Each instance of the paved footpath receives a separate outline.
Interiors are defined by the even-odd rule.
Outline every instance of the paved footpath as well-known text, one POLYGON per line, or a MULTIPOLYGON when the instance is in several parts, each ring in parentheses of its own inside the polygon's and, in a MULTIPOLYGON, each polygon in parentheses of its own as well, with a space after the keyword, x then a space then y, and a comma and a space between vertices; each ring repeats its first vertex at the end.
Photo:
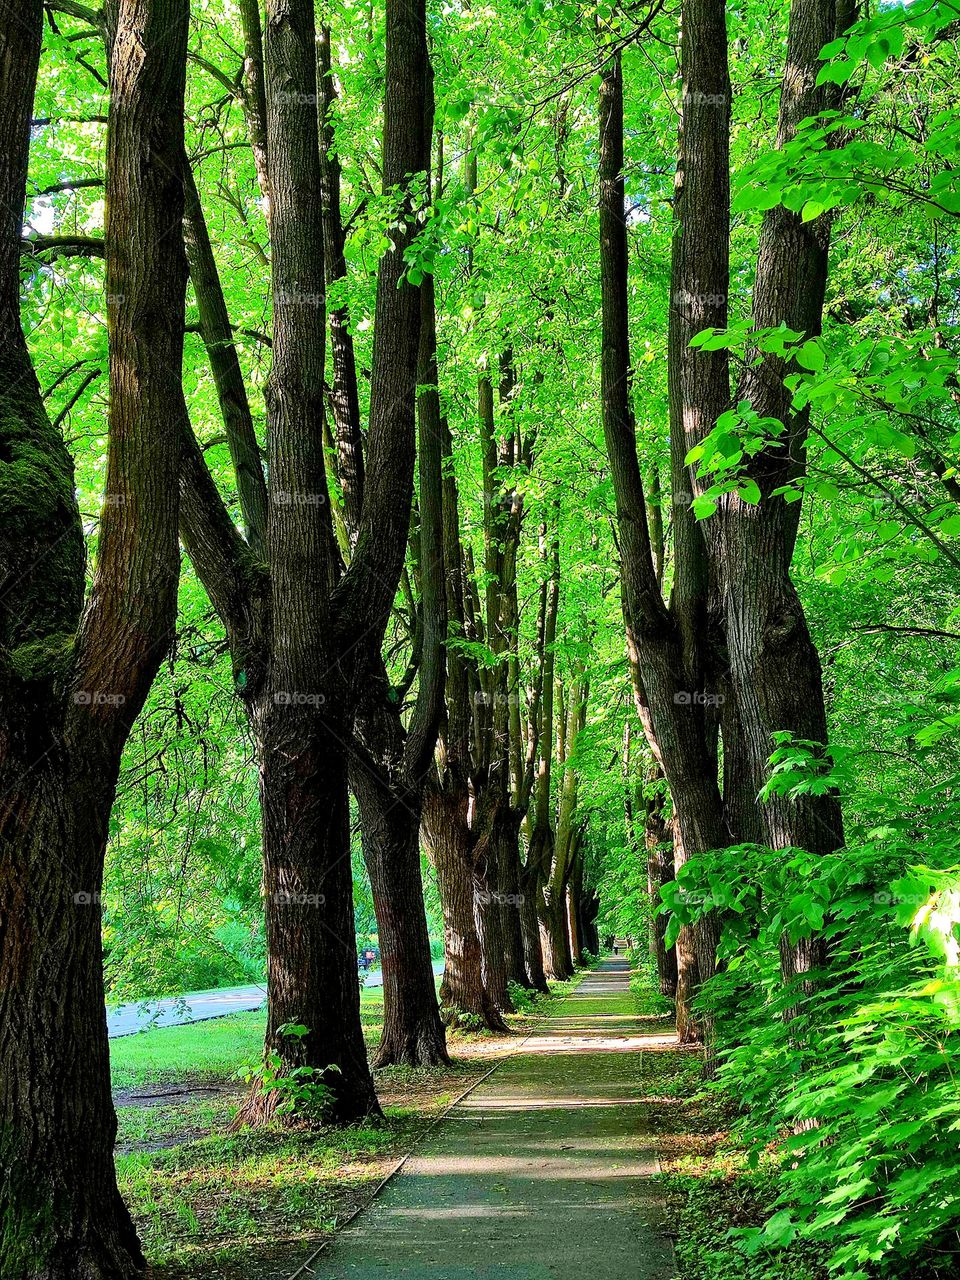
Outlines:
POLYGON ((305 1273, 318 1280, 670 1280, 675 1274, 671 1245, 658 1231, 659 1206, 649 1179, 657 1170, 654 1139, 645 1127, 639 1064, 640 1052, 665 1047, 672 1039, 649 1031, 632 1013, 627 962, 611 958, 586 977, 550 1018, 481 1085, 459 1103, 373 1203, 305 1273))

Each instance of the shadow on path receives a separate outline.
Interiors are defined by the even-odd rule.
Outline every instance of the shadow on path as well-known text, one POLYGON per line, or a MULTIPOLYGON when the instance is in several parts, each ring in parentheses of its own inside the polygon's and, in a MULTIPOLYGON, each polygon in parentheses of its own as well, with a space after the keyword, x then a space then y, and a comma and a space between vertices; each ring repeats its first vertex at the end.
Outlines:
POLYGON ((649 1176, 657 1171, 654 1137, 645 1120, 638 1056, 674 1045, 673 1037, 632 1014, 628 963, 611 958, 586 977, 563 1003, 487 1080, 455 1107, 380 1195, 305 1273, 316 1280, 516 1280, 667 1280, 675 1274, 671 1245, 657 1230, 659 1208, 649 1176))

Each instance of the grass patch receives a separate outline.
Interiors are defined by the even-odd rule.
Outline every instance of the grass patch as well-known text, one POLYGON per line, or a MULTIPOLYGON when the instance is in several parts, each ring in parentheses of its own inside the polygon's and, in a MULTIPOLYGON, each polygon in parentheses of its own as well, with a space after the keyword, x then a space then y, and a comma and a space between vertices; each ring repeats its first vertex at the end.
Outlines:
POLYGON ((265 1028, 265 1012, 251 1011, 181 1026, 156 1028, 115 1039, 110 1045, 111 1071, 114 1088, 124 1090, 150 1084, 176 1080, 202 1081, 229 1078, 242 1063, 256 1057, 261 1052, 265 1028))
MULTIPOLYGON (((157 1027, 114 1039, 110 1045, 111 1071, 114 1089, 123 1090, 166 1081, 220 1081, 231 1078, 245 1064, 260 1059, 267 1017, 262 1009, 172 1027, 157 1027)), ((361 993, 361 1017, 367 1042, 378 1040, 382 1028, 383 1010, 382 989, 361 993)))
POLYGON ((310 1245, 331 1234, 335 1226, 384 1175, 384 1159, 396 1152, 417 1122, 403 1117, 389 1117, 387 1125, 315 1132, 273 1129, 226 1136, 217 1133, 159 1152, 121 1156, 117 1162, 121 1189, 134 1211, 145 1249, 157 1276, 176 1277, 199 1274, 228 1277, 251 1275, 251 1262, 258 1277, 289 1271, 310 1245))

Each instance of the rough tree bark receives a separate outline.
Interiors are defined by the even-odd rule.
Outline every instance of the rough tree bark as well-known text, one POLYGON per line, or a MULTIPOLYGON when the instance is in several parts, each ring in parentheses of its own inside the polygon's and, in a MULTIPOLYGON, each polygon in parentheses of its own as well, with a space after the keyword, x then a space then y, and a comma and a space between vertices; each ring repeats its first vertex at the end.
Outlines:
MULTIPOLYGON (((423 834, 436 871, 444 919, 445 972, 440 992, 445 1019, 454 1023, 463 1015, 499 1032, 507 1029, 496 1001, 485 985, 481 939, 475 914, 477 862, 474 831, 470 820, 472 808, 471 786, 474 716, 480 691, 476 668, 456 646, 448 646, 444 690, 445 694, 436 767, 428 782, 424 799, 423 834)), ((450 465, 453 445, 447 423, 442 423, 443 482, 442 531, 446 613, 449 635, 466 636, 468 588, 465 557, 460 539, 459 508, 456 480, 450 465)))
MULTIPOLYGON (((436 995, 422 885, 419 833, 423 794, 439 730, 445 673, 444 644, 446 622, 443 573, 441 456, 442 434, 436 356, 435 297, 432 276, 422 283, 418 375, 420 511, 418 576, 421 594, 414 653, 400 687, 391 686, 380 651, 371 655, 370 672, 361 692, 350 754, 350 783, 359 806, 364 857, 371 883, 384 973, 384 1027, 374 1064, 434 1065, 448 1060, 436 995), (402 713, 403 696, 414 678, 418 678, 417 696, 408 726, 402 713)), ((330 396, 348 547, 355 548, 362 521, 365 471, 355 356, 347 306, 343 301, 329 314, 334 380, 330 396)), ((340 167, 333 149, 333 115, 336 93, 332 75, 330 33, 324 29, 318 47, 323 198, 323 226, 328 286, 345 280, 344 235, 340 207, 340 167)), ((428 146, 432 136, 432 86, 427 88, 423 137, 428 146)), ((423 160, 429 174, 429 154, 423 160)))
POLYGON ((174 632, 178 572, 177 477, 184 410, 181 383, 186 267, 176 214, 183 202, 181 166, 188 0, 120 0, 113 13, 107 165, 106 277, 111 391, 106 492, 93 588, 84 610, 84 546, 69 454, 46 416, 20 325, 18 265, 33 96, 41 42, 42 5, 29 2, 0 6, 0 510, 0 928, 0 1273, 20 1280, 116 1280, 141 1274, 144 1262, 132 1223, 119 1194, 112 1160, 116 1123, 111 1097, 103 982, 99 901, 108 824, 124 743, 174 632))
POLYGON ((636 781, 631 757, 632 737, 630 720, 624 726, 623 762, 625 814, 628 839, 633 854, 645 864, 650 908, 649 949, 656 966, 660 993, 669 999, 677 999, 677 948, 664 945, 668 918, 657 910, 662 901, 661 892, 664 885, 674 879, 672 824, 665 818, 665 798, 657 788, 663 780, 662 770, 654 760, 643 769, 644 786, 636 781), (642 837, 638 828, 637 809, 643 807, 642 837))
POLYGON ((431 785, 424 796, 423 831, 436 873, 444 921, 445 968, 440 990, 441 1003, 446 1019, 454 1025, 462 1019, 475 1020, 488 1029, 502 1032, 507 1029, 501 1013, 484 982, 481 944, 474 911, 475 886, 470 864, 470 836, 466 813, 466 793, 431 785))
POLYGON ((359 706, 355 749, 351 758, 351 781, 359 805, 364 853, 372 888, 384 974, 384 1028, 374 1065, 434 1065, 448 1061, 435 987, 423 893, 420 853, 420 832, 424 791, 432 761, 443 708, 445 608, 442 527, 442 426, 437 380, 434 284, 429 276, 423 281, 419 384, 420 566, 422 631, 417 698, 408 730, 402 722, 397 691, 390 688, 383 668, 369 683, 359 706))
POLYGON ((190 273, 198 308, 201 334, 213 374, 237 487, 246 540, 255 556, 264 556, 267 521, 267 493, 252 416, 215 259, 191 166, 185 156, 183 166, 185 198, 184 237, 190 273))
MULTIPOLYGON (((747 472, 760 488, 760 505, 748 507, 736 493, 725 496, 718 511, 714 553, 725 604, 725 623, 732 684, 741 730, 742 755, 754 795, 767 783, 774 731, 789 730, 798 738, 826 744, 827 730, 820 661, 790 571, 801 503, 788 504, 773 492, 803 473, 808 412, 794 413, 784 379, 794 367, 791 360, 767 354, 746 364, 736 401, 747 400, 758 415, 782 421, 787 431, 750 460, 747 472)), ((829 214, 805 223, 799 215, 779 206, 764 215, 753 295, 753 324, 760 330, 782 324, 808 338, 820 333, 827 276, 831 220, 829 214)), ((836 85, 816 85, 822 47, 841 33, 851 18, 851 8, 834 0, 796 0, 791 4, 785 69, 779 107, 778 146, 790 142, 803 120, 838 105, 840 92, 836 85)), ((797 847, 827 855, 844 844, 840 804, 834 793, 792 799, 774 794, 761 808, 764 840, 774 848, 797 847)), ((822 939, 781 944, 781 962, 785 980, 807 972, 825 960, 822 939)))
POLYGON ((576 678, 570 691, 566 713, 560 712, 561 728, 557 765, 562 771, 555 835, 553 839, 551 859, 538 903, 540 914, 545 969, 548 976, 560 979, 571 976, 574 968, 574 939, 570 932, 567 908, 567 892, 578 850, 579 830, 575 824, 578 778, 573 758, 578 737, 585 723, 588 693, 588 684, 584 678, 576 678))
MULTIPOLYGON (((350 324, 349 304, 342 297, 329 311, 330 343, 333 369, 330 402, 334 421, 338 476, 343 494, 344 517, 351 549, 355 543, 361 520, 364 482, 364 457, 355 351, 350 324)), ((341 167, 335 148, 335 114, 338 97, 332 66, 331 32, 328 26, 321 30, 317 48, 318 68, 321 179, 323 198, 323 226, 326 285, 342 288, 347 276, 341 206, 341 167)), ((428 120, 425 134, 429 140, 432 126, 428 120)))
POLYGON ((562 710, 559 717, 560 729, 558 736, 554 731, 554 712, 557 683, 555 651, 560 585, 559 544, 554 536, 549 549, 550 575, 546 588, 542 653, 542 698, 539 709, 539 759, 535 790, 534 812, 527 859, 527 876, 534 902, 541 948, 544 977, 561 980, 570 976, 571 971, 562 898, 564 887, 562 866, 558 878, 557 839, 551 807, 551 790, 555 749, 559 768, 564 764, 562 750, 557 750, 557 739, 563 745, 566 729, 562 710))
MULTIPOLYGON (((378 278, 368 446, 372 465, 349 566, 344 569, 333 532, 323 442, 325 294, 320 156, 317 143, 315 31, 310 0, 277 0, 267 6, 263 57, 274 306, 273 366, 267 395, 270 435, 267 548, 269 569, 258 565, 230 519, 194 440, 188 438, 183 479, 182 531, 189 553, 228 631, 237 689, 247 708, 260 759, 269 973, 267 1053, 279 1057, 281 1071, 308 1065, 331 1092, 331 1118, 345 1123, 378 1111, 360 1025, 349 851, 348 766, 357 702, 370 673, 378 669, 382 639, 403 563, 412 497, 421 292, 405 278, 404 253, 416 233, 415 178, 424 169, 424 134, 428 65, 422 6, 412 0, 388 0, 383 179, 385 192, 402 192, 396 243, 381 259, 378 278), (305 1037, 286 1034, 289 1022, 307 1026, 305 1037)), ((260 1123, 274 1112, 277 1098, 255 1090, 241 1111, 238 1123, 260 1123)))

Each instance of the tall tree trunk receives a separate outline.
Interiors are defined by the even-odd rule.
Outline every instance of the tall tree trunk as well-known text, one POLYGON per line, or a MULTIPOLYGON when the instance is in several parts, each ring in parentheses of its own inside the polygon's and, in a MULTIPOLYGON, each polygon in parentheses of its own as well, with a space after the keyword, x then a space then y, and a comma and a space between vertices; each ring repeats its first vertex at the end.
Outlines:
MULTIPOLYGON (((795 367, 789 358, 765 355, 747 363, 736 400, 746 400, 761 418, 774 418, 786 425, 785 435, 752 458, 747 471, 761 491, 759 506, 745 504, 737 494, 727 495, 719 508, 716 553, 726 606, 725 618, 732 682, 752 791, 759 792, 768 780, 774 732, 787 730, 799 739, 826 744, 827 730, 821 666, 790 571, 801 504, 788 504, 775 491, 802 474, 808 410, 795 413, 784 379, 795 367)), ((783 325, 807 338, 819 335, 827 277, 831 219, 829 214, 805 223, 799 215, 779 206, 765 215, 761 233, 753 300, 753 321, 758 330, 783 325)), ((821 48, 843 31, 852 10, 831 0, 795 0, 791 6, 785 71, 780 99, 778 145, 790 143, 802 121, 839 104, 838 86, 817 83, 821 48)), ((778 849, 796 847, 827 855, 843 845, 843 823, 837 795, 830 793, 793 799, 776 794, 763 804, 761 813, 766 844, 778 849)), ((781 961, 785 980, 807 972, 825 960, 825 949, 821 939, 802 939, 795 944, 782 940, 781 961)))
POLYGON ((506 946, 507 979, 525 988, 530 985, 527 972, 521 918, 521 860, 519 844, 520 814, 508 803, 502 806, 494 832, 494 842, 502 892, 503 928, 506 946))
POLYGON ((269 167, 267 149, 267 129, 263 55, 263 42, 260 0, 237 0, 244 40, 244 55, 241 100, 254 159, 258 182, 268 222, 270 215, 269 167))
POLYGON ((575 888, 572 884, 567 887, 566 900, 566 907, 568 934, 570 941, 570 948, 573 965, 578 967, 582 962, 582 949, 578 925, 575 888))
MULTIPOLYGON (((654 757, 664 770, 676 813, 676 861, 728 844, 714 752, 708 739, 701 695, 701 643, 691 620, 698 615, 705 586, 701 572, 703 558, 695 544, 678 542, 670 608, 663 602, 647 520, 647 508, 638 460, 630 395, 628 272, 623 173, 623 81, 618 54, 605 67, 600 92, 600 212, 603 337, 601 372, 604 429, 616 499, 623 573, 622 589, 628 644, 638 714, 654 757)), ((688 82, 689 69, 684 70, 684 99, 702 107, 709 98, 721 127, 729 110, 729 87, 713 84, 714 68, 704 71, 704 84, 688 82)), ((713 972, 717 933, 711 920, 692 930, 698 973, 689 972, 690 981, 706 979, 713 972)), ((711 46, 703 45, 685 8, 681 50, 700 49, 708 57, 711 46)), ((686 173, 682 151, 677 183, 687 208, 686 173)), ((696 1030, 686 1007, 677 1011, 688 1036, 696 1030)), ((675 354, 678 331, 671 302, 671 352, 675 354)), ((672 292, 677 290, 679 252, 675 238, 672 292)), ((676 379, 671 372, 671 416, 677 412, 676 379)), ((701 0, 719 14, 722 27, 722 0, 701 0)), ((702 284, 695 286, 699 306, 710 300, 702 284)), ((724 228, 726 205, 721 201, 716 215, 724 228)), ((703 19, 705 40, 712 29, 709 14, 703 19)), ((677 1001, 687 998, 688 987, 681 981, 677 1001)))
POLYGON ((599 931, 596 924, 600 904, 595 892, 591 889, 582 898, 581 934, 585 948, 594 956, 599 955, 600 947, 599 931))
POLYGON ((685 925, 679 932, 675 948, 677 967, 677 975, 675 1000, 677 1036, 679 1044, 700 1044, 703 1040, 703 1028, 693 1012, 692 1005, 700 985, 700 971, 693 930, 685 925))
MULTIPOLYGON (((335 426, 338 474, 343 494, 345 520, 350 544, 355 545, 361 521, 364 480, 364 463, 356 361, 348 304, 344 300, 330 310, 329 322, 331 351, 333 368, 331 402, 335 426)), ((343 288, 347 275, 341 207, 341 165, 335 149, 335 112, 338 96, 332 70, 331 32, 328 26, 321 29, 317 47, 319 84, 320 150, 323 202, 323 228, 327 285, 343 288)))
POLYGON ((539 903, 539 915, 545 974, 548 979, 565 980, 572 975, 573 970, 567 924, 565 888, 558 891, 548 883, 541 891, 539 903))
POLYGON ((490 858, 479 864, 474 863, 474 907, 477 931, 481 947, 483 984, 490 998, 501 1012, 514 1012, 508 989, 509 972, 507 948, 508 942, 503 898, 504 894, 499 877, 499 872, 492 850, 490 858))
POLYGON ((546 993, 549 989, 544 968, 543 950, 542 946, 537 908, 537 894, 540 889, 536 875, 524 869, 521 878, 521 891, 520 916, 523 952, 528 985, 530 989, 546 993))
MULTIPOLYGON (((308 720, 301 724, 285 705, 278 716, 272 707, 266 712, 260 747, 264 874, 268 961, 268 1021, 265 1045, 280 1059, 281 1075, 302 1067, 314 1068, 316 1081, 330 1090, 329 1119, 346 1123, 378 1112, 361 1025, 353 902, 346 758, 340 747, 346 733, 341 721, 334 729, 330 710, 323 726, 330 726, 326 737, 308 720), (303 1036, 286 1030, 292 1025, 308 1028, 303 1036)), ((282 1098, 276 1091, 252 1090, 238 1116, 237 1124, 261 1123, 273 1116, 282 1098)))
MULTIPOLYGON (((730 86, 724 0, 687 0, 682 10, 680 59, 683 93, 675 190, 668 343, 672 481, 674 492, 674 533, 678 565, 671 605, 680 631, 687 691, 707 693, 710 656, 709 625, 710 574, 706 543, 693 515, 686 453, 729 406, 730 393, 727 352, 709 352, 690 347, 691 339, 706 326, 726 327, 729 285, 729 154, 730 86)), ((697 922, 678 944, 678 1003, 714 974, 720 923, 713 914, 697 922)), ((674 855, 675 871, 705 846, 691 844, 678 808, 675 826, 674 855)), ((698 727, 713 782, 718 775, 715 740, 705 716, 700 714, 698 727)), ((713 848, 727 844, 730 835, 720 796, 715 795, 719 815, 713 848)), ((688 1006, 680 1022, 694 1034, 688 1006)))
POLYGON ((432 1066, 448 1061, 435 987, 421 876, 420 839, 422 786, 406 776, 404 765, 404 732, 398 709, 390 707, 379 683, 371 692, 370 706, 358 718, 362 732, 351 760, 351 784, 359 809, 363 852, 371 884, 378 929, 384 985, 384 1028, 373 1065, 432 1066))
POLYGON ((74 1280, 139 1275, 145 1265, 136 1233, 117 1186, 113 1160, 116 1121, 111 1092, 103 980, 100 898, 103 859, 111 797, 70 783, 70 760, 58 755, 25 762, 21 773, 8 758, 0 775, 6 802, 0 828, 0 962, 5 980, 0 1005, 0 1078, 3 1088, 3 1138, 0 1142, 0 1205, 3 1211, 0 1269, 3 1275, 25 1280, 74 1280), (16 781, 30 771, 29 790, 16 781))
POLYGON ((419 841, 420 829, 419 798, 415 791, 400 801, 394 792, 371 779, 365 784, 356 784, 365 860, 370 878, 380 946, 384 989, 384 1028, 374 1060, 374 1067, 390 1065, 431 1066, 449 1062, 433 977, 429 935, 424 910, 419 841))
MULTIPOLYGON (((331 1118, 345 1123, 379 1112, 360 1024, 352 891, 347 766, 343 747, 352 732, 351 671, 340 662, 330 600, 340 567, 326 495, 327 485, 320 424, 323 416, 325 327, 323 302, 325 293, 319 157, 316 140, 316 76, 314 19, 310 0, 269 0, 263 38, 271 212, 274 327, 273 363, 267 394, 269 422, 269 559, 272 577, 272 654, 262 695, 251 701, 259 753, 268 954, 268 1011, 265 1053, 278 1061, 281 1076, 308 1066, 329 1091, 331 1118), (290 1023, 307 1027, 304 1036, 289 1033, 290 1023)), ((262 1123, 276 1114, 277 1092, 253 1087, 238 1116, 237 1124, 262 1123)))
POLYGON ((18 266, 33 97, 41 42, 42 5, 0 5, 0 572, 0 939, 0 1274, 21 1280, 115 1280, 139 1275, 145 1265, 129 1215, 119 1196, 113 1162, 116 1120, 111 1097, 101 944, 100 892, 109 819, 124 743, 174 631, 179 560, 176 532, 178 449, 185 417, 181 385, 186 267, 178 227, 184 199, 180 171, 188 14, 187 0, 119 0, 112 33, 106 191, 110 216, 106 236, 107 292, 121 298, 108 320, 111 392, 106 494, 93 587, 83 616, 84 550, 69 454, 45 413, 19 321, 18 266))
POLYGON ((259 449, 242 372, 217 267, 192 169, 188 160, 183 157, 185 202, 184 237, 191 278, 199 312, 201 334, 213 374, 232 463, 247 542, 256 556, 264 556, 267 519, 267 495, 259 449))
MULTIPOLYGON (((374 653, 360 694, 350 766, 351 785, 359 803, 364 854, 372 884, 384 973, 384 1031, 375 1061, 377 1066, 399 1063, 416 1066, 448 1061, 435 991, 421 878, 419 832, 423 791, 435 746, 443 706, 445 615, 442 531, 442 425, 437 380, 435 297, 432 276, 422 282, 417 381, 421 389, 418 399, 420 496, 419 562, 420 614, 409 679, 419 674, 418 694, 408 730, 404 725, 398 691, 392 688, 380 653, 374 653)), ((356 363, 347 307, 343 302, 330 315, 333 386, 331 401, 348 552, 355 549, 362 525, 365 475, 356 363)), ((329 287, 346 280, 340 185, 340 163, 335 151, 333 114, 337 98, 333 75, 330 31, 325 27, 317 44, 320 105, 320 145, 326 278, 329 287)), ((427 66, 423 134, 427 147, 432 137, 432 84, 427 66)))
POLYGON ((656 795, 647 800, 644 831, 649 896, 651 907, 651 948, 656 964, 660 994, 674 1000, 677 993, 677 957, 675 948, 664 945, 668 918, 657 910, 662 901, 662 888, 675 879, 671 825, 664 820, 663 796, 656 795))
POLYGON ((449 1021, 454 1023, 464 1015, 477 1020, 489 1029, 503 1032, 507 1029, 501 1013, 484 984, 482 949, 474 911, 475 890, 469 850, 469 830, 466 824, 466 806, 452 803, 451 798, 431 786, 427 791, 424 803, 424 833, 436 871, 444 921, 445 969, 440 991, 441 1003, 449 1021))
POLYGON ((663 771, 655 760, 649 761, 643 770, 644 786, 639 785, 635 779, 631 756, 632 734, 629 718, 624 725, 623 767, 625 815, 628 839, 632 853, 646 863, 650 919, 649 924, 649 951, 655 963, 660 991, 666 998, 677 999, 677 960, 675 948, 665 946, 665 936, 668 922, 666 916, 659 913, 662 886, 675 878, 672 825, 665 818, 665 797, 660 789, 663 782, 663 771), (639 836, 636 809, 642 802, 644 811, 642 844, 639 836))
MULTIPOLYGON (((272 594, 270 661, 262 691, 251 694, 260 751, 269 940, 278 953, 271 956, 266 1053, 279 1059, 280 1071, 311 1066, 330 1091, 330 1113, 343 1122, 379 1112, 361 1033, 352 901, 347 763, 363 681, 374 671, 403 565, 412 499, 417 371, 421 322, 421 291, 406 278, 405 254, 416 235, 418 183, 426 158, 428 64, 423 0, 387 0, 383 148, 383 192, 404 191, 397 236, 379 261, 371 380, 369 466, 360 523, 348 568, 342 566, 330 516, 322 430, 325 334, 322 188, 316 117, 316 34, 311 0, 268 0, 264 45, 274 316, 273 363, 267 397, 270 425, 269 542, 272 594), (292 1008, 309 1033, 298 1038, 283 1032, 292 1008), (309 907, 291 929, 289 894, 309 907)), ((272 1113, 276 1099, 254 1090, 240 1114, 240 1122, 259 1122, 272 1113)))

